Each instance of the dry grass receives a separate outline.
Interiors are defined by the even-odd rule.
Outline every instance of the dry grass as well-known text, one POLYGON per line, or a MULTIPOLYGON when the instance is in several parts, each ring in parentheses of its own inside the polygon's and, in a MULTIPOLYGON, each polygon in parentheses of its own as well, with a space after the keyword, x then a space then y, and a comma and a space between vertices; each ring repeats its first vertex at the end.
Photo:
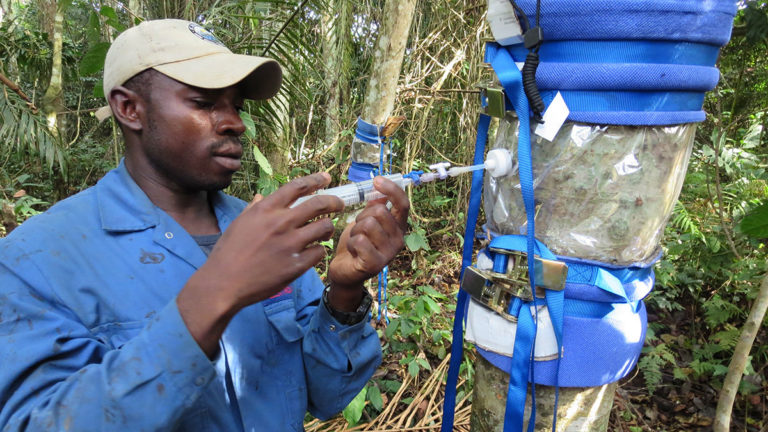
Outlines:
MULTIPOLYGON (((305 425, 305 431, 310 432, 358 432, 411 431, 435 431, 440 429, 443 415, 443 404, 445 391, 444 380, 448 367, 450 355, 446 358, 434 369, 424 384, 419 386, 418 393, 414 395, 413 401, 408 404, 400 403, 408 390, 413 390, 414 379, 410 375, 406 375, 400 389, 387 404, 383 411, 374 419, 370 422, 349 427, 345 419, 339 416, 324 422, 315 420, 305 425)), ((467 395, 457 403, 454 424, 454 431, 469 432, 471 406, 467 395)))

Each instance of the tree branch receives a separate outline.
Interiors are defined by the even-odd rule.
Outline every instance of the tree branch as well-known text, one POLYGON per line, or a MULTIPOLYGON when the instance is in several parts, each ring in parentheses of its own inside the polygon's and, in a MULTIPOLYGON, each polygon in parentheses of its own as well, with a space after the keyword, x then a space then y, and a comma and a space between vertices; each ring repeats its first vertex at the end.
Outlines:
MULTIPOLYGON (((728 244, 732 252, 738 259, 742 258, 736 249, 732 234, 729 227, 727 226, 724 215, 724 208, 722 192, 719 175, 720 168, 719 165, 719 154, 722 149, 720 143, 724 142, 724 137, 718 136, 715 143, 714 159, 715 165, 715 171, 714 175, 716 192, 718 203, 716 210, 720 220, 722 229, 728 244)), ((725 134, 724 130, 721 134, 725 134)))
POLYGON ((736 346, 720 393, 715 415, 714 432, 728 432, 733 405, 744 370, 746 366, 750 351, 759 330, 768 307, 768 275, 766 275, 761 284, 760 289, 743 328, 736 346))
POLYGON ((38 108, 34 104, 30 98, 22 91, 18 85, 13 82, 8 78, 0 71, 0 82, 1 82, 12 90, 16 93, 27 103, 28 107, 32 110, 34 114, 37 114, 38 108))

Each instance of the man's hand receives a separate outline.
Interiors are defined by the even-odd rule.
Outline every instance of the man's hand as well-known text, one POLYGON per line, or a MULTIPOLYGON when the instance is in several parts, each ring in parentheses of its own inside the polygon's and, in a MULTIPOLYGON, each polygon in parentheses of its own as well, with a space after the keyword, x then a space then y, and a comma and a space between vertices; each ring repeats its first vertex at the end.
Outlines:
POLYGON ((334 226, 328 218, 320 216, 341 211, 345 205, 339 198, 327 195, 320 195, 293 208, 289 207, 298 197, 310 194, 328 185, 331 177, 326 173, 319 173, 291 181, 266 198, 257 197, 230 226, 223 234, 204 265, 192 276, 177 297, 179 310, 191 334, 210 357, 218 351, 218 340, 232 317, 242 308, 272 296, 320 261, 325 255, 324 247, 316 242, 330 239, 334 232, 334 226))
POLYGON ((356 220, 345 229, 341 236, 336 254, 329 267, 328 276, 331 286, 329 301, 333 308, 342 311, 351 311, 357 308, 363 294, 361 289, 363 282, 380 272, 397 254, 404 247, 404 235, 407 229, 407 221, 410 205, 406 193, 393 182, 383 177, 376 177, 374 181, 374 187, 388 197, 369 202, 363 211, 357 216, 356 220), (385 206, 388 199, 392 204, 391 211, 385 206))

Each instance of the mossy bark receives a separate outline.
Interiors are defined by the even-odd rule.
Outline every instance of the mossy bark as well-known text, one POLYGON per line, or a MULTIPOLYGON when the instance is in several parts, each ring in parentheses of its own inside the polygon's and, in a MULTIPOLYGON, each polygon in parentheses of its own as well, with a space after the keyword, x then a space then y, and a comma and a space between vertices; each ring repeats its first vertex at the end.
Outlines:
MULTIPOLYGON (((581 388, 559 387, 556 432, 605 432, 608 426, 609 418, 617 383, 611 383, 599 387, 581 388)), ((475 364, 475 379, 471 419, 471 432, 503 432, 504 420, 509 374, 497 368, 478 354, 475 364)), ((536 385, 536 409, 535 432, 548 432, 552 430, 555 388, 536 385)), ((526 426, 530 415, 530 407, 531 399, 529 390, 524 417, 526 426)))

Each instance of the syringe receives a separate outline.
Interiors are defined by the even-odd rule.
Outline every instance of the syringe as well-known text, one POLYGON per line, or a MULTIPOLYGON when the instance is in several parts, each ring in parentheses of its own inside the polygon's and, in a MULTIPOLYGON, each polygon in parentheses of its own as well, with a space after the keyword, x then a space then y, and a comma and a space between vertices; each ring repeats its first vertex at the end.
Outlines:
MULTIPOLYGON (((385 195, 375 189, 373 185, 373 179, 362 181, 331 188, 319 190, 313 195, 304 196, 297 199, 291 207, 294 207, 311 198, 316 195, 332 195, 338 197, 348 206, 385 197, 385 195)), ((414 178, 397 173, 382 176, 397 184, 402 189, 414 184, 414 178)), ((434 173, 426 173, 419 176, 419 183, 435 180, 436 176, 432 175, 434 173)))
MULTIPOLYGON (((417 184, 429 182, 439 179, 444 180, 448 177, 454 177, 460 174, 485 169, 492 177, 500 177, 509 173, 513 167, 510 153, 505 149, 494 149, 488 152, 484 164, 446 169, 451 165, 446 162, 435 164, 429 167, 438 172, 414 173, 405 176, 399 173, 382 176, 397 184, 402 190, 415 183, 414 176, 418 178, 417 184)), ((372 180, 351 183, 337 187, 319 190, 314 194, 298 198, 290 207, 294 207, 316 195, 333 195, 338 197, 348 206, 385 197, 385 195, 375 189, 372 180)))

